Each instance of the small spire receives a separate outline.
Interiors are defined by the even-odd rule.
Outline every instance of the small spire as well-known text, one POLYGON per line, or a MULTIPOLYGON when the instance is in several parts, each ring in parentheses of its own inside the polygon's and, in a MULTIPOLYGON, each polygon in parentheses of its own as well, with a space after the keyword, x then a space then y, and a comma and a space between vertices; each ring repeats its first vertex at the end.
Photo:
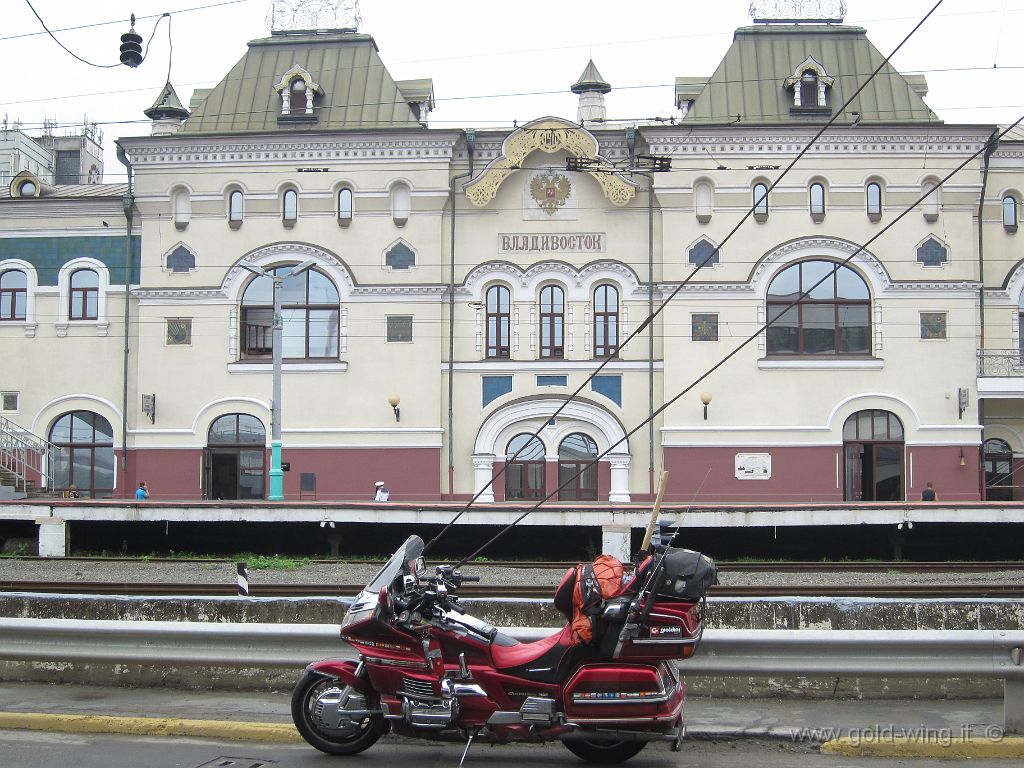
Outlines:
POLYGON ((168 81, 151 107, 144 111, 144 114, 152 120, 172 119, 184 120, 189 116, 189 112, 181 103, 170 81, 168 81))
POLYGON ((611 91, 612 87, 602 77, 591 59, 577 82, 571 86, 571 92, 578 94, 582 94, 588 92, 594 92, 605 94, 611 91))

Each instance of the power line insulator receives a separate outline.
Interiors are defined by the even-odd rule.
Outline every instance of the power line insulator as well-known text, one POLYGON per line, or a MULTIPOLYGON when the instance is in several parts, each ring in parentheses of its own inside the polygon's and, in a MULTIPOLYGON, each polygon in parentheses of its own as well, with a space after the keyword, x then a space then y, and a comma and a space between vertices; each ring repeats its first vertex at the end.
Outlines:
POLYGON ((128 67, 135 68, 141 64, 142 60, 142 37, 136 33, 134 27, 135 17, 132 13, 130 31, 121 36, 120 57, 120 62, 128 67))

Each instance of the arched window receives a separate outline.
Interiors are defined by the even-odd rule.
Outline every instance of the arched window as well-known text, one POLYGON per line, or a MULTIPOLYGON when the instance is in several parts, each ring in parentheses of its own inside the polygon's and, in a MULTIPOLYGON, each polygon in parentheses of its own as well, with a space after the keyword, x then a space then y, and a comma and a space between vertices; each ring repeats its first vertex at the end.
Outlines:
POLYGON ((593 439, 582 433, 573 433, 564 439, 559 446, 559 500, 598 500, 598 468, 595 460, 598 455, 597 445, 593 439))
POLYGON ((848 418, 843 427, 845 466, 845 501, 898 501, 904 498, 902 477, 904 438, 903 426, 898 417, 888 411, 871 409, 859 411, 848 418))
POLYGON ((494 285, 489 288, 486 295, 486 358, 510 358, 510 290, 504 285, 494 285))
POLYGON ((753 206, 754 215, 757 220, 762 221, 768 217, 768 186, 763 183, 759 182, 754 184, 752 192, 753 206))
POLYGON ((596 287, 594 295, 594 353, 597 358, 616 357, 618 353, 619 303, 617 287, 606 284, 596 287))
POLYGON ((207 446, 204 452, 203 490, 205 498, 218 500, 259 499, 264 498, 264 485, 266 450, 266 432, 263 424, 256 416, 240 413, 223 415, 215 420, 209 428, 207 446))
POLYGON ((1011 195, 1006 195, 1002 201, 1002 218, 1004 228, 1009 232, 1016 232, 1018 224, 1018 204, 1016 198, 1011 195))
POLYGON ((244 215, 244 195, 241 190, 235 189, 229 193, 228 202, 228 220, 231 227, 236 229, 241 226, 244 215))
POLYGON ((818 75, 812 70, 805 70, 800 79, 800 105, 806 107, 813 107, 820 106, 819 101, 819 90, 818 75))
POLYGON ((191 210, 190 192, 186 189, 178 189, 173 195, 173 217, 175 228, 179 230, 185 230, 190 222, 191 210))
POLYGON ((305 81, 302 77, 295 77, 289 85, 290 101, 289 113, 293 115, 303 115, 307 113, 307 87, 305 81))
POLYGON ((866 212, 870 220, 875 221, 881 219, 882 207, 882 192, 881 185, 876 182, 868 182, 865 192, 866 196, 866 212))
POLYGON ((506 450, 506 483, 505 496, 507 500, 522 499, 543 499, 545 495, 545 451, 543 443, 537 438, 529 434, 521 434, 514 437, 509 443, 506 450))
POLYGON ((73 486, 83 496, 93 498, 111 497, 114 484, 115 461, 112 426, 104 417, 90 411, 79 410, 63 414, 54 423, 49 434, 49 441, 57 447, 54 456, 54 491, 68 490, 73 486))
POLYGON ((91 269, 79 269, 72 272, 69 282, 69 295, 68 316, 69 320, 94 320, 98 319, 99 278, 98 273, 91 269))
POLYGON ((821 221, 825 215, 825 189, 823 184, 819 182, 813 182, 809 188, 809 208, 812 218, 816 221, 821 221))
MULTIPOLYGON (((298 275, 286 278, 279 289, 282 308, 282 357, 286 359, 337 359, 339 352, 340 297, 336 287, 325 274, 310 268, 298 275)), ((273 354, 273 282, 269 277, 258 276, 249 283, 242 298, 241 324, 243 358, 252 359, 267 358, 273 354)), ((281 266, 267 271, 275 274, 288 271, 290 266, 281 266)))
POLYGON ((10 269, 0 272, 0 321, 20 321, 26 319, 27 296, 27 275, 23 270, 10 269))
POLYGON ((285 225, 290 226, 294 225, 297 219, 298 194, 296 190, 289 188, 284 191, 282 203, 282 218, 285 225))
POLYGON ((391 190, 391 204, 393 220, 396 226, 403 227, 407 222, 411 212, 411 191, 408 185, 402 182, 394 184, 391 190))
POLYGON ((337 195, 338 209, 337 208, 339 226, 348 227, 352 220, 354 211, 354 200, 353 191, 346 187, 340 188, 337 195))
POLYGON ((564 358, 564 292, 561 287, 553 285, 543 287, 540 293, 540 358, 564 358))
POLYGON ((17 189, 19 197, 33 197, 37 195, 37 185, 32 181, 26 180, 19 185, 17 189))
POLYGON ((700 223, 706 223, 711 220, 713 212, 713 189, 711 184, 706 181, 696 183, 694 188, 695 202, 695 211, 697 219, 700 223))
POLYGON ((767 351, 769 355, 867 355, 870 351, 871 326, 870 321, 870 294, 866 283, 853 269, 825 260, 810 260, 793 264, 776 275, 769 286, 767 298, 767 317, 771 324, 767 330, 767 351))
POLYGON ((1012 450, 1006 441, 994 437, 985 441, 983 445, 983 455, 986 483, 985 500, 992 501, 1011 501, 1014 497, 1014 473, 1012 450))

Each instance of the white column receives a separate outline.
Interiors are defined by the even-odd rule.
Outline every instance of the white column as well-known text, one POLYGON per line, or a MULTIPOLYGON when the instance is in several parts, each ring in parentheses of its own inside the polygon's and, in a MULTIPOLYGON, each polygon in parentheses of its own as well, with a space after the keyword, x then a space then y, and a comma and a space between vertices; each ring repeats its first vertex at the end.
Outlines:
POLYGON ((309 115, 313 115, 313 99, 314 93, 307 83, 305 94, 306 98, 305 114, 309 115))
POLYGON ((608 501, 615 503, 625 503, 630 501, 629 486, 629 475, 630 455, 610 455, 608 459, 610 466, 610 487, 608 501))
POLYGON ((624 563, 629 563, 631 555, 630 551, 631 541, 631 527, 627 525, 615 524, 610 524, 602 527, 602 553, 611 555, 624 563))
POLYGON ((472 459, 474 470, 474 486, 475 492, 487 487, 487 489, 479 496, 478 501, 486 503, 494 502, 493 484, 489 485, 493 477, 493 466, 495 459, 495 454, 473 454, 472 459))
POLYGON ((68 528, 64 518, 47 517, 45 518, 37 518, 36 522, 39 527, 38 539, 39 543, 39 557, 66 557, 68 550, 68 528))

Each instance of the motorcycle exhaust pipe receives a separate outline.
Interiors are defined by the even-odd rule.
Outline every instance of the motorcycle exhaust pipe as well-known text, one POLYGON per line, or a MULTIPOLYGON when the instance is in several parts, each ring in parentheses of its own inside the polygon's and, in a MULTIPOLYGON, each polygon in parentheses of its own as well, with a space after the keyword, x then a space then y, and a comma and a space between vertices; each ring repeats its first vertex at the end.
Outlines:
POLYGON ((663 741, 676 743, 680 741, 685 732, 684 728, 673 729, 666 732, 648 732, 628 730, 601 729, 583 728, 570 723, 565 723, 574 729, 554 737, 559 741, 590 741, 596 739, 613 739, 618 741, 647 742, 663 741))

